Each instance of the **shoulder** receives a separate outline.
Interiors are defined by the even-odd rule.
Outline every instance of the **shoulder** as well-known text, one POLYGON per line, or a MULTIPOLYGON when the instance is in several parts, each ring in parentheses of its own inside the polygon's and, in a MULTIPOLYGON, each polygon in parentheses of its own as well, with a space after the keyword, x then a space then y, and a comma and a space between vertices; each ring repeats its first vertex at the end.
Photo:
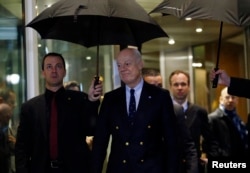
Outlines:
POLYGON ((218 107, 214 112, 212 112, 209 114, 208 115, 209 119, 212 120, 217 119, 223 116, 223 114, 222 109, 221 111, 218 107))
POLYGON ((166 95, 170 95, 170 94, 169 90, 155 86, 156 85, 149 84, 146 82, 145 81, 142 89, 143 90, 145 90, 152 93, 153 95, 153 93, 156 94, 166 95))
POLYGON ((43 94, 36 96, 30 99, 23 103, 23 105, 35 104, 35 103, 45 100, 45 95, 43 94))
POLYGON ((190 109, 193 109, 197 111, 202 112, 207 114, 207 110, 204 108, 196 104, 192 104, 190 103, 189 102, 190 106, 189 105, 190 109))
POLYGON ((113 99, 118 98, 118 99, 123 96, 125 96, 125 87, 122 86, 122 87, 117 88, 113 90, 109 91, 104 94, 104 99, 107 100, 107 98, 112 98, 113 99))
POLYGON ((88 94, 84 92, 82 92, 71 90, 65 90, 65 96, 68 97, 72 97, 80 99, 88 99, 88 94))

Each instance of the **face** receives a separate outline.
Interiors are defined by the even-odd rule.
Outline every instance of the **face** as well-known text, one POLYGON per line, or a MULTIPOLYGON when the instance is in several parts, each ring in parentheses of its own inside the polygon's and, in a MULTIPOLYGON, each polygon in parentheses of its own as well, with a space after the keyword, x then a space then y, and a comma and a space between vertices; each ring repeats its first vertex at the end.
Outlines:
POLYGON ((11 108, 8 104, 4 103, 1 103, 0 108, 0 121, 1 125, 6 126, 8 126, 9 122, 10 118, 11 120, 12 113, 11 108))
POLYGON ((43 77, 45 78, 46 84, 46 88, 52 90, 52 91, 56 91, 58 89, 63 86, 63 78, 65 77, 66 73, 66 71, 64 67, 63 62, 61 58, 57 56, 48 56, 44 61, 44 69, 42 72, 43 77))
POLYGON ((141 78, 141 70, 143 67, 143 63, 142 61, 139 53, 132 49, 123 49, 119 54, 116 60, 117 61, 117 65, 120 77, 123 82, 131 88, 133 88, 140 82, 141 78))
POLYGON ((238 103, 238 97, 234 96, 228 94, 227 89, 228 88, 224 88, 221 93, 220 100, 220 104, 222 104, 225 108, 225 109, 230 111, 235 109, 238 103))
POLYGON ((69 90, 80 91, 79 87, 75 86, 73 86, 69 88, 69 90))
POLYGON ((7 101, 6 103, 10 105, 8 106, 10 106, 12 110, 16 107, 16 96, 14 92, 12 92, 11 91, 10 96, 7 101))
POLYGON ((182 103, 187 99, 190 89, 188 82, 188 79, 184 74, 180 73, 178 74, 174 74, 171 78, 170 89, 172 93, 174 100, 175 100, 180 103, 182 103))
POLYGON ((159 74, 158 76, 145 76, 144 79, 147 83, 160 87, 162 87, 162 78, 159 74))

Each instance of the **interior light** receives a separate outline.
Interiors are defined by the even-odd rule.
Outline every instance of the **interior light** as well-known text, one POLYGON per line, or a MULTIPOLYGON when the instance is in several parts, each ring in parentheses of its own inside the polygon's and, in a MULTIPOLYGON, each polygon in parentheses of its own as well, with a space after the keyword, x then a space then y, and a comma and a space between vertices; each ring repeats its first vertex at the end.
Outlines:
POLYGON ((202 67, 202 63, 192 63, 192 67, 202 67))
POLYGON ((11 74, 6 76, 6 81, 9 83, 14 84, 18 84, 20 80, 20 78, 19 74, 11 74))
POLYGON ((192 18, 190 17, 186 17, 185 20, 188 21, 192 20, 192 18))
POLYGON ((91 60, 91 56, 87 56, 86 59, 87 60, 91 60))
POLYGON ((199 33, 203 31, 203 29, 199 27, 197 29, 196 27, 196 32, 199 33))
POLYGON ((175 44, 175 40, 172 38, 170 38, 168 42, 171 46, 172 45, 175 44))

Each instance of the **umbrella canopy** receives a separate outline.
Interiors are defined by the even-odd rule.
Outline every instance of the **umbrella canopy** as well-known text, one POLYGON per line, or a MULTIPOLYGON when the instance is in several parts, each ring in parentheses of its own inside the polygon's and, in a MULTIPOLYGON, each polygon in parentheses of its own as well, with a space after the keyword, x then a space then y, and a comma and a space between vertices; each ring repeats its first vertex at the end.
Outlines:
MULTIPOLYGON (((245 26, 250 25, 250 0, 165 0, 153 9, 150 13, 161 13, 164 15, 173 15, 181 19, 187 18, 188 17, 196 19, 209 19, 214 20, 221 21, 219 36, 218 42, 218 46, 216 64, 215 70, 219 70, 219 58, 221 42, 223 23, 224 22, 232 24, 239 26, 245 26)), ((213 82, 212 88, 217 88, 218 74, 213 82)))
POLYGON ((181 19, 189 17, 199 19, 208 19, 220 21, 240 26, 246 26, 250 24, 250 1, 248 0, 165 0, 153 9, 150 13, 153 13, 158 12, 156 13, 170 14, 175 16, 181 19))
POLYGON ((27 25, 27 26, 35 29, 40 35, 42 39, 55 39, 67 41, 80 44, 86 47, 90 47, 100 45, 130 45, 140 47, 142 43, 158 37, 167 37, 167 34, 162 29, 135 0, 125 0, 121 1, 115 0, 61 0, 42 12, 27 25))

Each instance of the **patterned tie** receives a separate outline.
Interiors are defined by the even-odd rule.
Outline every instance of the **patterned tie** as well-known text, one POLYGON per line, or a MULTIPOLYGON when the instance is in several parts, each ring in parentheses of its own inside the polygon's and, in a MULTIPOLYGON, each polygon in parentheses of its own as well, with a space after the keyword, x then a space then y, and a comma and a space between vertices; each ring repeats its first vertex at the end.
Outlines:
POLYGON ((50 157, 52 160, 56 160, 58 155, 58 141, 57 137, 58 138, 57 134, 58 129, 57 128, 58 124, 57 119, 57 109, 56 104, 55 93, 52 98, 51 105, 50 123, 50 157))
POLYGON ((134 94, 135 90, 134 89, 130 89, 130 95, 129 110, 129 117, 132 118, 134 117, 136 110, 136 103, 134 94))
POLYGON ((248 134, 247 129, 245 125, 241 120, 239 116, 238 114, 237 116, 236 110, 231 111, 227 110, 225 110, 225 111, 230 119, 231 119, 234 125, 237 129, 246 147, 247 147, 248 143, 247 145, 247 137, 248 139, 247 134, 248 134))

